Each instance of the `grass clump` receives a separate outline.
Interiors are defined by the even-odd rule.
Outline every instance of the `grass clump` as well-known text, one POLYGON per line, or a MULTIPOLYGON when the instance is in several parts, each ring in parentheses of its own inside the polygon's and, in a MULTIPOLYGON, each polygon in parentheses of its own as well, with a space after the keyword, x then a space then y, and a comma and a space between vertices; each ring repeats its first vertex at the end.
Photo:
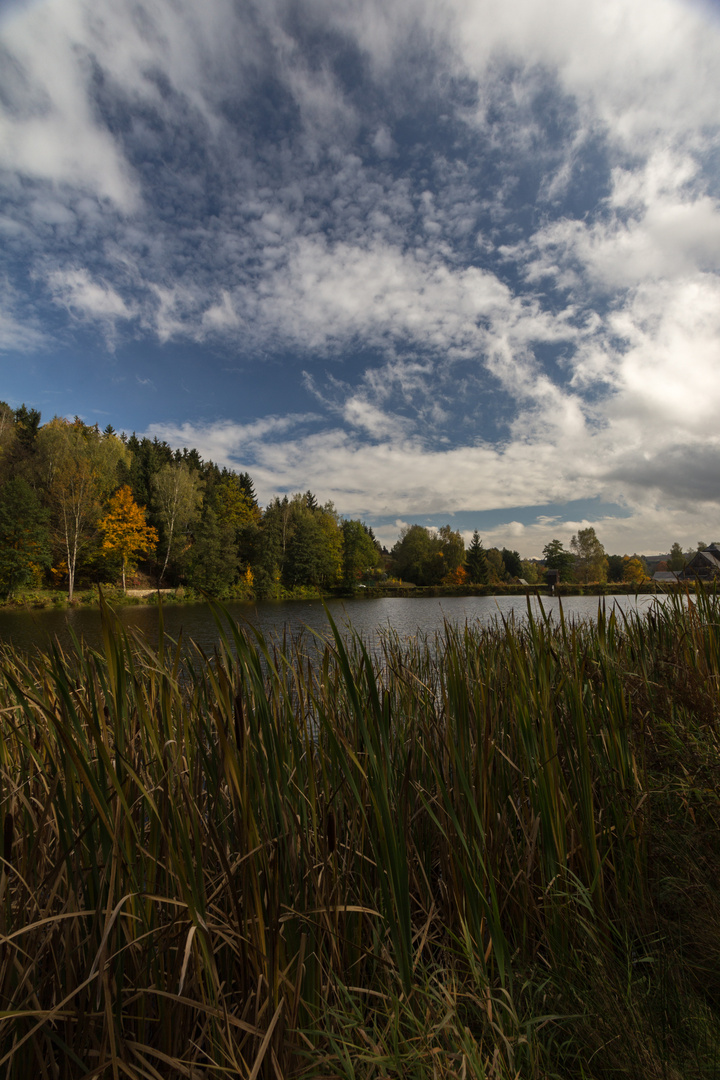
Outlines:
POLYGON ((537 618, 482 627, 447 628, 438 638, 403 640, 389 633, 372 655, 358 638, 335 632, 329 643, 267 642, 218 613, 220 643, 213 658, 161 638, 157 650, 123 631, 108 608, 103 609, 103 648, 22 656, 5 647, 0 668, 0 805, 3 839, 0 885, 0 1071, 9 1078, 178 1077, 544 1078, 553 1077, 705 1078, 720 1075, 718 678, 720 674, 720 607, 715 596, 658 603, 647 617, 599 613, 597 623, 577 625, 537 618))

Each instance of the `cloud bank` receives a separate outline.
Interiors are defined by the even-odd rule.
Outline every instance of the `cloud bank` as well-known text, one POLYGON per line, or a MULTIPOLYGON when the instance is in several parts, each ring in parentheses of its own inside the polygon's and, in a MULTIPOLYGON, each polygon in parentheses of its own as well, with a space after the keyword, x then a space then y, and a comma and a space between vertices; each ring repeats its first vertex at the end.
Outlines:
MULTIPOLYGON (((164 392, 151 433, 251 472, 263 497, 309 486, 347 513, 394 518, 506 509, 503 539, 536 555, 546 540, 583 522, 538 512, 535 524, 522 524, 516 509, 592 499, 619 509, 601 522, 607 547, 649 551, 720 535, 719 459, 720 204, 718 186, 720 21, 710 6, 678 0, 571 0, 339 2, 208 3, 44 0, 12 9, 0 25, 0 180, 6 209, 0 219, 5 296, 0 322, 0 345, 7 359, 31 354, 51 387, 55 351, 92 338, 109 377, 132 353, 149 358, 132 383, 150 380, 164 392), (210 415, 197 413, 175 372, 180 349, 208 385, 237 366, 237 388, 210 415), (263 402, 250 400, 248 371, 264 389, 263 402)), ((121 402, 131 425, 134 402, 121 402)))

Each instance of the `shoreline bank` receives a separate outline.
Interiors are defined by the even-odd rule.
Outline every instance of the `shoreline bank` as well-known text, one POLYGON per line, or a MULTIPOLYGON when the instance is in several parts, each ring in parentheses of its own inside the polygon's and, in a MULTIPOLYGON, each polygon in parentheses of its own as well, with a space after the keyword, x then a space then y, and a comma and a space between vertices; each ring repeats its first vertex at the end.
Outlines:
MULTIPOLYGON (((565 582, 550 589, 546 584, 528 585, 507 584, 448 586, 416 586, 408 584, 392 584, 384 587, 360 586, 353 589, 342 587, 327 590, 305 587, 294 589, 279 589, 275 595, 259 595, 248 590, 229 590, 222 595, 211 597, 181 586, 176 589, 131 588, 125 592, 115 587, 101 587, 103 598, 113 606, 157 605, 160 600, 165 604, 196 604, 211 600, 256 603, 340 599, 349 598, 356 599, 492 596, 532 596, 561 598, 575 596, 652 595, 695 593, 695 584, 690 582, 673 585, 646 582, 641 584, 616 582, 582 584, 565 582)), ((60 591, 42 589, 27 591, 0 602, 0 608, 63 609, 99 607, 101 591, 96 587, 90 590, 78 590, 71 601, 60 591)))

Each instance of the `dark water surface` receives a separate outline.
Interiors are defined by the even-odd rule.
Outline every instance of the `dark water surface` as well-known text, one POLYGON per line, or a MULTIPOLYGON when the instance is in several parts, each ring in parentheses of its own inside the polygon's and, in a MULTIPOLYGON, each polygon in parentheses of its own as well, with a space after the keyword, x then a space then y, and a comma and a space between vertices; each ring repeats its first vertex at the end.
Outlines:
MULTIPOLYGON (((501 617, 527 618, 526 597, 478 597, 474 596, 329 600, 327 607, 336 623, 345 629, 349 624, 372 646, 380 632, 389 627, 401 636, 413 636, 419 632, 430 634, 442 629, 444 621, 463 626, 465 622, 487 624, 501 617)), ((22 650, 44 647, 56 636, 63 648, 71 644, 71 631, 95 648, 101 644, 99 609, 0 609, 0 639, 22 650)), ((329 634, 329 625, 322 601, 296 601, 228 602, 224 607, 238 622, 251 625, 267 636, 281 635, 286 629, 293 633, 305 628, 323 635, 329 634)), ((165 631, 172 638, 195 642, 207 651, 211 651, 218 640, 217 626, 209 605, 202 603, 167 606, 164 610, 165 631)), ((623 595, 602 597, 563 597, 562 606, 566 619, 596 619, 599 603, 604 603, 608 613, 614 605, 621 611, 647 610, 656 597, 623 595)), ((158 635, 158 608, 150 605, 117 608, 122 626, 142 632, 154 644, 158 635)), ((561 601, 554 598, 542 598, 543 608, 557 617, 561 601)), ((532 598, 533 609, 539 613, 538 601, 532 598)))

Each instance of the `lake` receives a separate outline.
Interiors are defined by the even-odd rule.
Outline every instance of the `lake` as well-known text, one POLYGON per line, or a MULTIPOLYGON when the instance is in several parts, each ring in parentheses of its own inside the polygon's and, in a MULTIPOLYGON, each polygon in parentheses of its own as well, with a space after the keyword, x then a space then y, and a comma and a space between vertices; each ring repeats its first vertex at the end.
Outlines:
MULTIPOLYGON (((329 600, 326 607, 339 627, 353 626, 371 646, 382 631, 390 628, 402 636, 413 636, 419 632, 431 634, 442 629, 445 621, 462 626, 466 622, 488 624, 499 618, 526 619, 527 603, 525 597, 496 596, 386 598, 329 600)), ((0 639, 22 650, 46 646, 55 636, 63 647, 71 645, 72 633, 96 648, 101 643, 99 610, 95 608, 62 609, 0 609, 0 639)), ((320 600, 298 601, 228 602, 224 608, 239 622, 256 628, 267 636, 281 635, 286 628, 294 633, 304 628, 323 635, 330 633, 325 608, 320 600)), ((193 640, 206 651, 211 651, 218 639, 216 624, 208 604, 168 605, 164 610, 166 634, 175 639, 181 634, 186 641, 193 640)), ((614 606, 621 611, 647 610, 657 597, 620 595, 601 598, 590 596, 564 597, 561 604, 566 618, 576 620, 596 619, 599 602, 604 602, 607 612, 614 606)), ((158 639, 158 609, 154 605, 118 607, 118 615, 123 626, 144 633, 152 643, 158 639)), ((558 616, 560 599, 543 597, 544 610, 558 616)), ((539 612, 538 600, 532 597, 533 609, 539 612)))

